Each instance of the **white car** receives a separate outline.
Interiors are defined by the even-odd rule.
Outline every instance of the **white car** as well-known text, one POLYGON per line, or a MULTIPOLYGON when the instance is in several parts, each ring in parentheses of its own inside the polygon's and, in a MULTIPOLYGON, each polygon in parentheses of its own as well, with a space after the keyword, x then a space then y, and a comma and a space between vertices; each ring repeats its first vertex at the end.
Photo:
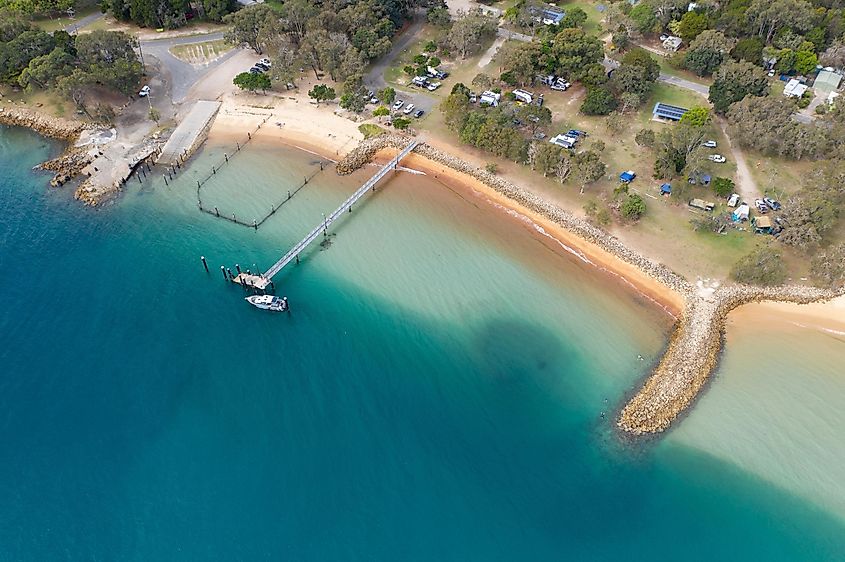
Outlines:
POLYGON ((412 103, 411 103, 407 105, 403 111, 404 115, 408 115, 412 113, 415 107, 416 106, 412 103))
POLYGON ((723 156, 718 154, 708 155, 708 160, 709 160, 715 163, 725 163, 727 159, 723 156))
POLYGON ((717 146, 717 142, 713 140, 707 140, 701 145, 707 148, 716 148, 717 146))
POLYGON ((138 95, 141 97, 145 97, 149 95, 150 91, 151 91, 149 85, 144 85, 146 86, 143 86, 138 95))
POLYGON ((267 58, 263 58, 258 61, 258 62, 263 65, 268 67, 272 67, 272 65, 269 59, 267 58))
POLYGON ((441 82, 434 82, 436 83, 431 83, 426 86, 427 90, 431 91, 435 91, 437 89, 441 86, 441 82))
POLYGON ((400 109, 401 109, 404 104, 404 101, 400 100, 396 100, 392 106, 392 110, 396 111, 400 109))

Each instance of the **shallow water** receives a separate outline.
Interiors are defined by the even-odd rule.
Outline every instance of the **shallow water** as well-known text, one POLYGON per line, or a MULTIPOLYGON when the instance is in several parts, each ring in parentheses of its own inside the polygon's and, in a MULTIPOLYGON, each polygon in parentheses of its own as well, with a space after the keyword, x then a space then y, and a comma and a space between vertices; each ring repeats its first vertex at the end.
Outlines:
MULTIPOLYGON (((709 404, 719 416, 745 407, 721 383, 745 368, 728 354, 721 374, 696 411, 663 441, 632 444, 619 442, 607 419, 639 383, 665 344, 670 320, 644 300, 592 271, 576 258, 552 251, 552 242, 429 179, 403 174, 383 186, 334 228, 327 249, 315 248, 277 278, 278 292, 291 298, 292 315, 270 315, 245 305, 242 290, 224 282, 218 266, 264 269, 349 194, 373 169, 340 179, 331 172, 318 175, 257 232, 197 212, 195 183, 230 147, 209 147, 174 184, 132 182, 116 203, 94 211, 78 206, 69 190, 46 190, 46 177, 28 170, 58 148, 24 131, 4 129, 0 135, 0 195, 5 209, 0 227, 0 327, 3 373, 0 377, 0 554, 10 560, 324 559, 328 560, 533 559, 834 559, 845 550, 842 510, 765 473, 777 459, 801 457, 793 474, 806 475, 807 453, 786 436, 776 456, 762 448, 746 458, 731 451, 747 437, 710 426, 709 404), (206 255, 212 271, 204 272, 198 256, 206 255), (723 445, 706 448, 707 434, 723 445)), ((315 167, 313 155, 254 144, 235 158, 203 188, 203 202, 245 217, 259 214, 315 167)), ((822 433, 819 449, 841 446, 822 433)))

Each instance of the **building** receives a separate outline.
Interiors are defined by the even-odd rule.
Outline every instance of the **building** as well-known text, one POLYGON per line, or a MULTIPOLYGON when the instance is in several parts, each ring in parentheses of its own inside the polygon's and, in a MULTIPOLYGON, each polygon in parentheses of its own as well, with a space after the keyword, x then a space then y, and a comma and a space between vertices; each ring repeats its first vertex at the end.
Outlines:
POLYGON ((545 25, 559 25, 565 16, 565 10, 552 6, 548 6, 542 9, 536 9, 532 12, 535 14, 534 20, 545 25))
POLYGON ((578 140, 578 138, 567 134, 558 134, 550 139, 549 142, 558 146, 568 149, 574 148, 574 147, 578 140))
POLYGON ((664 49, 671 52, 676 52, 680 47, 682 43, 682 38, 675 36, 669 36, 664 40, 662 44, 664 49))
POLYGON ((808 86, 799 82, 799 80, 795 79, 791 79, 786 85, 783 92, 783 95, 790 98, 801 98, 808 89, 808 86))
POLYGON ((772 220, 769 216, 761 215, 759 216, 755 216, 752 220, 752 224, 754 228, 755 233, 762 234, 771 234, 773 231, 773 225, 772 220))
POLYGON ((814 82, 813 87, 817 95, 821 97, 829 97, 831 93, 832 93, 839 89, 843 77, 839 73, 830 70, 824 69, 819 72, 814 82))
POLYGON ((679 121, 688 110, 688 109, 670 105, 659 102, 655 104, 653 111, 653 118, 657 120, 668 121, 666 120, 679 121))

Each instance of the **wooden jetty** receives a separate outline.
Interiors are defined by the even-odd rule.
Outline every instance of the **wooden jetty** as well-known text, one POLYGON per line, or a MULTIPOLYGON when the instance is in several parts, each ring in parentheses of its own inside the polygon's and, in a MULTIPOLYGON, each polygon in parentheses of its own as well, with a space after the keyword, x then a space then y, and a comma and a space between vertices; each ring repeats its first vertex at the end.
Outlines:
POLYGON ((298 258, 299 254, 303 251, 322 234, 326 235, 329 226, 346 212, 350 210, 355 203, 371 190, 375 189, 376 184, 392 170, 397 170, 400 161, 416 148, 418 141, 412 139, 407 146, 357 190, 335 210, 293 247, 264 273, 259 276, 251 275, 249 279, 250 286, 263 291, 271 283, 273 277, 292 261, 298 258))

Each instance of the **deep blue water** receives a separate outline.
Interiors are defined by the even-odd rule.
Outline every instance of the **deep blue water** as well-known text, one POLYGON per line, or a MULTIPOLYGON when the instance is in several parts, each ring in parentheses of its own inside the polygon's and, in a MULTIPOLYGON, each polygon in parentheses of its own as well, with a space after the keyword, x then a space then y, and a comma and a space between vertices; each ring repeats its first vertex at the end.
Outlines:
POLYGON ((516 267, 518 251, 503 241, 477 258, 486 233, 443 222, 458 238, 454 248, 435 249, 420 238, 434 218, 415 223, 397 195, 384 194, 347 225, 327 253, 314 252, 284 283, 295 309, 290 317, 265 314, 244 305, 240 291, 223 283, 216 266, 259 255, 267 260, 303 232, 307 217, 257 233, 199 215, 176 189, 133 185, 115 204, 94 211, 81 207, 66 190, 48 190, 45 177, 29 169, 60 148, 23 130, 0 130, 0 499, 0 559, 7 560, 749 560, 839 560, 845 557, 843 521, 726 463, 688 448, 650 443, 620 443, 598 411, 615 408, 646 372, 636 355, 656 356, 668 328, 626 294, 602 296, 577 266, 557 257, 557 274, 516 267), (392 233, 390 239, 418 257, 416 273, 378 262, 395 254, 387 241, 378 252, 360 249, 360 271, 333 267, 369 237, 383 215, 404 223, 415 236, 392 233), (522 306, 498 305, 521 286, 526 292, 522 306), (451 294, 427 292, 439 276, 448 278, 451 294), (211 274, 203 272, 196 257, 213 253, 211 274), (443 310, 422 306, 442 298, 443 310))

